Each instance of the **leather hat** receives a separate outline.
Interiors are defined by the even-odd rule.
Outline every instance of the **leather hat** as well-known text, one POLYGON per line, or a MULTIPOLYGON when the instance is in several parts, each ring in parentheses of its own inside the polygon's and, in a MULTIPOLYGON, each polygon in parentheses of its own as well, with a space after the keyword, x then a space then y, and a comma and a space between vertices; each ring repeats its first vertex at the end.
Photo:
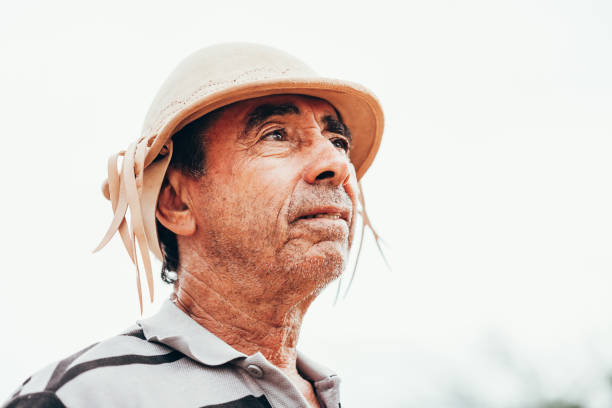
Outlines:
POLYGON ((218 108, 238 101, 275 94, 302 94, 324 99, 335 107, 352 133, 351 159, 359 180, 373 161, 381 141, 384 122, 382 108, 373 93, 356 83, 321 77, 300 60, 280 50, 265 46, 247 43, 227 43, 204 48, 192 54, 180 63, 165 81, 154 99, 146 117, 141 136, 125 150, 111 156, 108 162, 108 176, 103 185, 104 196, 111 202, 114 217, 106 234, 94 252, 105 246, 118 231, 137 271, 137 285, 142 311, 142 298, 137 247, 145 270, 150 297, 153 302, 153 281, 149 251, 161 260, 163 256, 158 239, 155 216, 157 199, 172 153, 172 136, 189 123, 218 108), (130 212, 129 225, 126 216, 128 208, 130 212))

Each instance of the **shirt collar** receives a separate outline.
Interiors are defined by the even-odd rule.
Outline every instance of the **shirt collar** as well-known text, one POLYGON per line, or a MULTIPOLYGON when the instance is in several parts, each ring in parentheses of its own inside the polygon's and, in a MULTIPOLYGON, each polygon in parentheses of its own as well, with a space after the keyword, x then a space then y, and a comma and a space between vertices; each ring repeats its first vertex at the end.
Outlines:
POLYGON ((171 301, 167 300, 163 304, 158 313, 148 318, 136 322, 143 330, 144 335, 147 340, 162 343, 206 365, 213 366, 221 365, 238 358, 244 358, 246 355, 234 349, 188 316, 171 301))
MULTIPOLYGON (((248 357, 243 353, 239 352, 192 319, 168 299, 162 305, 158 313, 148 318, 136 322, 143 330, 144 335, 147 340, 164 344, 173 349, 177 350, 195 360, 209 366, 218 366, 234 360, 248 357)), ((302 353, 298 352, 297 359, 297 367, 300 373, 307 379, 315 383, 336 376, 333 371, 311 360, 302 353)))
POLYGON ((298 370, 303 377, 313 382, 316 382, 336 375, 336 373, 328 368, 312 360, 306 356, 302 353, 298 351, 296 364, 298 370))

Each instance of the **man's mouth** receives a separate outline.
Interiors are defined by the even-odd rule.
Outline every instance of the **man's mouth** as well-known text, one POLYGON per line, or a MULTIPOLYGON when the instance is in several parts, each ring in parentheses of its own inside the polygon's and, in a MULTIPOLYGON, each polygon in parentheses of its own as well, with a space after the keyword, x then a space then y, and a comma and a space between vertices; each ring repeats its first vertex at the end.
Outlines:
POLYGON ((350 218, 351 214, 350 208, 346 208, 333 206, 324 206, 326 207, 312 208, 303 210, 299 216, 294 219, 294 222, 299 220, 316 219, 342 220, 348 223, 350 218))

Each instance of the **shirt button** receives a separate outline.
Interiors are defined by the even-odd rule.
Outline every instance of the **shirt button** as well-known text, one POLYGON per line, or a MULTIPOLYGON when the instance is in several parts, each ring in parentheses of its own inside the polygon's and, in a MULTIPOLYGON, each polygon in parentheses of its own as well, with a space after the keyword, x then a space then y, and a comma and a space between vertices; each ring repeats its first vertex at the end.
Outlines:
POLYGON ((259 378, 263 377, 264 374, 262 369, 259 366, 251 364, 252 365, 248 365, 246 369, 251 375, 257 378, 259 378))

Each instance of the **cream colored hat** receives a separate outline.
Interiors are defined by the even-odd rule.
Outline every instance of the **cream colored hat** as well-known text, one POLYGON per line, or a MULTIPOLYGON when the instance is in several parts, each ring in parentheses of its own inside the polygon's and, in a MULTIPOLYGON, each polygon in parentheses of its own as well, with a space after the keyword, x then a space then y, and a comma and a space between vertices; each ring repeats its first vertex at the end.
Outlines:
POLYGON ((153 280, 149 250, 161 261, 163 257, 157 235, 155 211, 157 199, 172 153, 172 136, 189 123, 215 109, 242 100, 276 94, 302 94, 325 99, 337 109, 352 135, 351 159, 359 180, 371 164, 379 147, 383 131, 383 113, 377 98, 364 87, 354 83, 321 77, 301 61, 282 51, 265 46, 246 43, 228 43, 202 49, 194 53, 181 62, 164 83, 155 98, 146 117, 141 137, 126 149, 110 157, 108 164, 108 178, 103 185, 104 196, 111 202, 114 217, 106 234, 94 252, 104 247, 118 230, 137 271, 137 286, 142 311, 142 296, 136 246, 140 249, 141 260, 145 269, 150 298, 153 302, 153 280), (127 224, 126 215, 128 208, 130 212, 130 228, 127 224))

